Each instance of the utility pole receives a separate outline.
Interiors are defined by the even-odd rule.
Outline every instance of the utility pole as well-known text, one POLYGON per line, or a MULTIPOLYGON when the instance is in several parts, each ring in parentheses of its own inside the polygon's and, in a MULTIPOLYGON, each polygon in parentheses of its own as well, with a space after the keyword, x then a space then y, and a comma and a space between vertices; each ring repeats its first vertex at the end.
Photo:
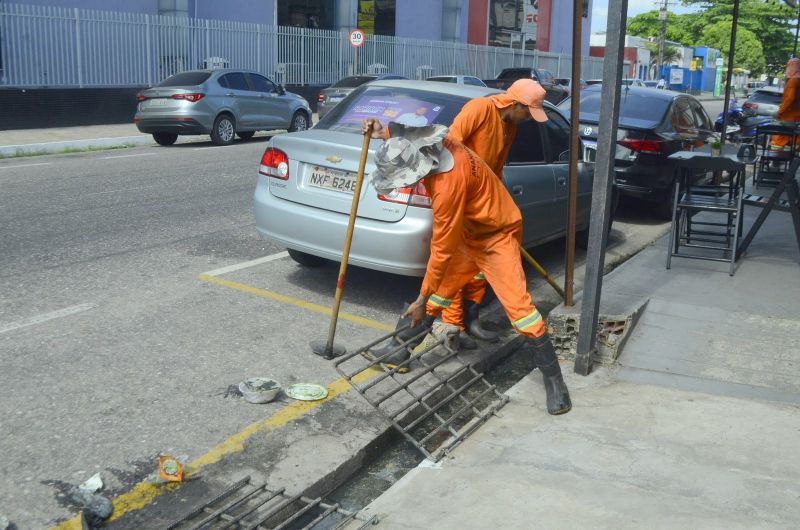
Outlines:
POLYGON ((666 33, 668 10, 668 0, 663 0, 663 5, 659 8, 660 31, 659 31, 658 54, 658 70, 657 77, 660 79, 663 63, 666 33))

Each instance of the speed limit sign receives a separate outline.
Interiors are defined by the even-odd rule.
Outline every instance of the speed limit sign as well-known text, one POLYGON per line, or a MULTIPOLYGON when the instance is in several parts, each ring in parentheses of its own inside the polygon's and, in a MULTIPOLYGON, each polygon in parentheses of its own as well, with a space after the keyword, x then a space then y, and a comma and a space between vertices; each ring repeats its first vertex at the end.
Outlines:
POLYGON ((357 48, 363 45, 365 41, 365 36, 363 32, 359 29, 354 29, 356 30, 351 31, 349 35, 349 41, 352 46, 357 48))

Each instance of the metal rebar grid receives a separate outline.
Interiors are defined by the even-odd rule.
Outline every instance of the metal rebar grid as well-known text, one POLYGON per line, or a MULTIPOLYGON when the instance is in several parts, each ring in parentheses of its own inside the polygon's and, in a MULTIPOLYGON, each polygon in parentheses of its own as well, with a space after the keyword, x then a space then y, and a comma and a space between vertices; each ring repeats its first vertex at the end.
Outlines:
POLYGON ((326 503, 320 498, 311 499, 301 494, 289 496, 283 488, 276 490, 269 490, 265 484, 253 485, 249 476, 236 483, 219 495, 167 526, 162 530, 220 530, 233 528, 247 530, 305 530, 320 529, 333 530, 340 529, 352 521, 357 520, 363 523, 360 529, 377 523, 377 517, 366 519, 359 517, 357 513, 341 509, 339 505, 326 503))
POLYGON ((509 398, 500 392, 469 364, 462 361, 456 352, 445 348, 446 336, 427 343, 422 341, 431 331, 431 327, 423 328, 412 338, 404 340, 400 337, 409 329, 407 325, 333 362, 335 368, 347 381, 360 394, 410 442, 430 460, 437 461, 450 452, 470 434, 506 404, 509 398), (369 372, 377 368, 383 372, 371 378, 369 372), (382 349, 386 344, 394 344, 391 348, 382 349), (387 364, 390 359, 396 362, 387 364))

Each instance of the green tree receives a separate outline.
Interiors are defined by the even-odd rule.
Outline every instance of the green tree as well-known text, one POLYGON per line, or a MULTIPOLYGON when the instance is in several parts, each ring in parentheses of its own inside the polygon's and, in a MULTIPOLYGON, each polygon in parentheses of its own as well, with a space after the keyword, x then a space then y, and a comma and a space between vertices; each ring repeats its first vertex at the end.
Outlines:
MULTIPOLYGON (((765 71, 766 65, 763 49, 761 43, 753 32, 740 26, 737 30, 735 49, 734 67, 744 68, 751 71, 751 76, 761 75, 765 71)), ((731 25, 729 21, 720 20, 704 29, 701 39, 707 46, 721 50, 723 56, 727 61, 731 36, 731 25)))
MULTIPOLYGON (((663 64, 669 65, 679 60, 680 54, 677 48, 671 45, 665 44, 663 52, 663 64)), ((646 48, 650 51, 651 65, 657 65, 658 61, 658 43, 654 42, 650 42, 646 44, 646 48)))
MULTIPOLYGON (((776 73, 783 70, 794 45, 794 25, 798 15, 797 8, 792 8, 778 0, 740 0, 739 21, 737 33, 744 27, 751 32, 762 45, 766 73, 776 73)), ((702 24, 694 29, 701 29, 696 34, 702 33, 704 29, 717 23, 727 22, 731 26, 734 0, 682 0, 684 5, 697 5, 701 10, 694 14, 702 24)), ((739 45, 737 41, 737 56, 739 53, 739 45)))
MULTIPOLYGON (((660 30, 660 23, 657 10, 653 10, 636 16, 628 20, 627 29, 627 34, 649 38, 658 38, 660 30)), ((694 39, 688 29, 691 25, 691 16, 668 13, 666 33, 666 39, 670 41, 677 42, 690 46, 693 45, 694 39)))

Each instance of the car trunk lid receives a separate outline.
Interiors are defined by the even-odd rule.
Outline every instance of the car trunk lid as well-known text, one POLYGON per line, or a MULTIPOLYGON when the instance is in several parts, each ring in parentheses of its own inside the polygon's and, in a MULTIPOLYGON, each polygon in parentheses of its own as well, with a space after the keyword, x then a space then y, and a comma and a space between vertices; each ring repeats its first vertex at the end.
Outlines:
POLYGON ((140 104, 139 105, 140 110, 148 110, 155 111, 163 109, 172 109, 181 107, 185 104, 186 100, 176 98, 173 96, 189 94, 201 94, 206 93, 202 86, 182 86, 178 87, 155 87, 144 90, 139 93, 140 104))
MULTIPOLYGON (((273 195, 293 202, 344 214, 350 213, 363 136, 350 133, 322 130, 311 130, 302 132, 275 136, 270 143, 270 147, 283 151, 289 157, 289 176, 287 180, 270 179, 270 191, 273 195)), ((379 146, 379 141, 373 140, 370 147, 358 210, 358 217, 388 222, 396 222, 404 217, 408 207, 401 197, 396 198, 401 202, 381 199, 369 180, 369 175, 375 168, 373 160, 375 151, 379 146)))

